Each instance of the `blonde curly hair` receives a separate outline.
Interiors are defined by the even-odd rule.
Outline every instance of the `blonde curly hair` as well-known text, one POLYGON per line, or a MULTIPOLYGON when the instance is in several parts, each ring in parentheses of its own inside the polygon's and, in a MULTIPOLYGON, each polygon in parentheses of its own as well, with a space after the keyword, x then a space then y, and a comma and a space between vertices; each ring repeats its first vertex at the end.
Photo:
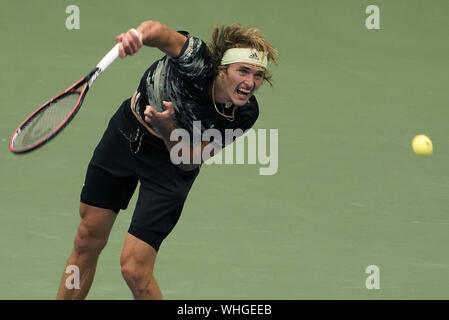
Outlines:
MULTIPOLYGON (((277 64, 278 52, 270 42, 265 39, 259 29, 253 27, 243 26, 237 23, 226 26, 218 27, 214 26, 211 41, 207 43, 211 57, 217 69, 217 73, 221 69, 226 69, 227 67, 220 64, 225 51, 232 48, 251 48, 264 53, 267 57, 269 64, 277 64)), ((264 71, 264 80, 265 80, 272 85, 272 74, 267 70, 264 71)))

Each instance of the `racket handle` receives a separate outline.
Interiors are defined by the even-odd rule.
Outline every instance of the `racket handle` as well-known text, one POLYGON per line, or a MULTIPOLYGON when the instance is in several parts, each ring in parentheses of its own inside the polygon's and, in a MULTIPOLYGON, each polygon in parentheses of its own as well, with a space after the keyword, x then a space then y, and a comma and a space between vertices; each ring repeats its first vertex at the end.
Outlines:
POLYGON ((117 43, 101 60, 97 65, 96 67, 100 69, 100 73, 102 72, 114 62, 119 56, 119 47, 121 44, 122 43, 117 43))
MULTIPOLYGON (((119 47, 121 43, 117 43, 105 56, 97 65, 97 67, 101 70, 100 73, 103 71, 119 57, 119 47)), ((130 30, 134 33, 142 40, 141 34, 134 28, 130 30)))
MULTIPOLYGON (((118 43, 100 60, 101 61, 97 64, 95 73, 92 75, 88 82, 89 86, 90 87, 100 74, 114 62, 119 56, 119 48, 121 44, 122 43, 118 43)), ((143 38, 142 37, 140 33, 135 29, 131 29, 131 31, 135 33, 141 40, 143 38)))

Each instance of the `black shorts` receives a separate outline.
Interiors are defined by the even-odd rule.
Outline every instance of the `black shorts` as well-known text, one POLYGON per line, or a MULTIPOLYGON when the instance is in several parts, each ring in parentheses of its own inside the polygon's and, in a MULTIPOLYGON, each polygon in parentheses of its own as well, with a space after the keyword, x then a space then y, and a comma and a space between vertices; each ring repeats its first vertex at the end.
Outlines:
POLYGON ((130 109, 130 100, 123 101, 123 103, 111 119, 107 128, 90 161, 80 199, 83 203, 94 206, 113 210, 116 214, 121 209, 126 209, 139 181, 140 182, 139 195, 128 232, 158 250, 163 239, 172 231, 180 216, 185 200, 200 169, 187 172, 182 171, 171 162, 169 153, 163 141, 149 133, 135 118, 130 109))

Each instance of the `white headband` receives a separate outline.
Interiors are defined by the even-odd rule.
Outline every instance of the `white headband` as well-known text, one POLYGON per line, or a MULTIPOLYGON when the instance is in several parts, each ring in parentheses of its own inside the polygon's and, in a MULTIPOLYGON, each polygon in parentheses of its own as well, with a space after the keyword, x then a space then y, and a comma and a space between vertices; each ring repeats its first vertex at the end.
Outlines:
POLYGON ((250 63, 256 65, 261 66, 265 68, 267 67, 267 56, 261 52, 254 49, 248 48, 233 48, 226 50, 221 61, 221 65, 226 65, 234 63, 243 62, 250 63))

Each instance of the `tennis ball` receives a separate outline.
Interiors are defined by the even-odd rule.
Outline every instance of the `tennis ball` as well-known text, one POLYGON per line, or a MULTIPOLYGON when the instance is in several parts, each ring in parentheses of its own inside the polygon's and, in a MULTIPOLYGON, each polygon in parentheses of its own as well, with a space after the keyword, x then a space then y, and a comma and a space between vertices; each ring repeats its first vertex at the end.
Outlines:
POLYGON ((412 143, 412 147, 415 153, 416 154, 422 156, 427 156, 433 153, 433 145, 430 139, 425 135, 420 134, 422 135, 417 135, 413 138, 412 143))

